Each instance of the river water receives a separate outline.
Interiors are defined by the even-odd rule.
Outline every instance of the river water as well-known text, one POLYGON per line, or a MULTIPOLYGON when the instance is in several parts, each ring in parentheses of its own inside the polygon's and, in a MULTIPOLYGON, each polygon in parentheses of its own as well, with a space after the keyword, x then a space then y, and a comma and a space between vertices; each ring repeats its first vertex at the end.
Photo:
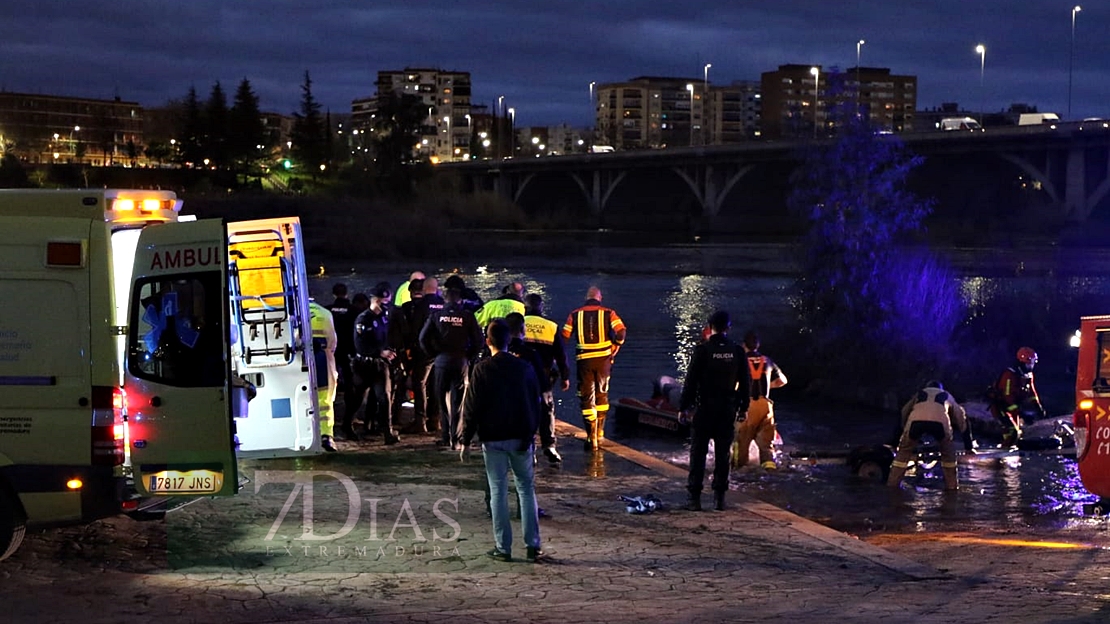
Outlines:
MULTIPOLYGON (((733 487, 838 529, 855 532, 970 531, 1022 530, 1044 532, 1075 531, 1083 533, 1104 528, 1103 524, 1082 514, 1082 503, 1097 500, 1082 488, 1072 456, 1038 453, 961 457, 961 491, 955 495, 944 493, 939 466, 906 479, 906 486, 899 493, 851 473, 843 459, 791 459, 789 450, 818 448, 842 454, 851 447, 887 443, 896 414, 814 401, 789 385, 776 394, 776 414, 784 444, 780 471, 768 472, 752 467, 733 472, 733 487)), ((589 285, 601 287, 605 304, 617 310, 628 327, 628 341, 617 358, 611 380, 611 403, 622 397, 648 398, 654 379, 661 375, 681 376, 706 318, 716 309, 728 309, 732 313, 734 333, 755 327, 765 338, 785 331, 794 318, 789 302, 792 276, 765 272, 754 276, 697 274, 682 270, 658 270, 659 260, 646 251, 643 266, 624 262, 622 270, 559 269, 537 263, 473 265, 423 271, 443 277, 456 269, 485 300, 495 298, 504 284, 520 280, 529 292, 542 294, 549 317, 561 324, 569 311, 581 303, 589 285)), ((331 285, 342 280, 353 293, 367 291, 379 281, 387 280, 395 287, 406 278, 411 267, 378 265, 317 275, 309 280, 313 297, 326 304, 331 301, 331 285)), ((687 465, 688 442, 662 433, 640 431, 616 440, 680 466, 687 465)), ((995 292, 1041 285, 1020 278, 973 276, 962 279, 970 304, 995 292)), ((573 389, 557 395, 557 417, 573 424, 582 425, 573 389)), ((806 354, 777 352, 773 341, 764 340, 764 350, 790 375, 791 363, 806 354)), ((1045 404, 1067 406, 1071 398, 1065 386, 1045 404)))

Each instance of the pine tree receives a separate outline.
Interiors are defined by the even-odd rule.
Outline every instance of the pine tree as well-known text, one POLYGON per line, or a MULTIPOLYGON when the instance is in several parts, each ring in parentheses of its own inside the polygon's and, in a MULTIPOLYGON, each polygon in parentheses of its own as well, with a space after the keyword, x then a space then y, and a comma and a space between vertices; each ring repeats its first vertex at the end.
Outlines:
POLYGON ((229 154, 229 135, 230 131, 229 114, 226 95, 219 81, 217 81, 211 91, 205 109, 205 124, 206 130, 203 143, 206 155, 212 165, 218 167, 225 168, 231 165, 229 154))
POLYGON ((229 155, 238 170, 247 175, 263 156, 267 147, 258 98, 254 92, 248 79, 244 78, 238 86, 229 116, 230 123, 229 134, 229 155))
POLYGON ((327 156, 326 131, 321 113, 321 107, 312 94, 312 82, 308 71, 305 71, 300 110, 294 114, 294 121, 291 134, 292 150, 297 165, 303 170, 307 169, 315 179, 321 165, 326 163, 327 156))
POLYGON ((206 132, 200 104, 195 87, 190 88, 183 104, 183 110, 179 120, 178 139, 178 153, 180 162, 195 167, 204 160, 202 141, 206 132))

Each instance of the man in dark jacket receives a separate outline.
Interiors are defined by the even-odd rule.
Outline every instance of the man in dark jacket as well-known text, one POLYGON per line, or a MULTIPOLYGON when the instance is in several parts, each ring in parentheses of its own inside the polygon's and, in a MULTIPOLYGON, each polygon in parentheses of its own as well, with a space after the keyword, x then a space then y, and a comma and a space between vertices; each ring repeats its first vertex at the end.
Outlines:
POLYGON ((730 453, 737 414, 746 412, 749 399, 750 378, 743 349, 726 336, 730 326, 729 314, 725 311, 717 311, 710 318, 711 335, 708 340, 694 347, 682 395, 679 418, 680 422, 689 422, 691 409, 697 408, 693 416, 688 483, 688 496, 687 508, 692 511, 701 511, 701 496, 709 440, 714 441, 715 465, 712 485, 715 496, 715 509, 723 511, 730 466, 730 453))
POLYGON ((486 334, 486 342, 492 355, 475 365, 466 392, 463 405, 464 420, 461 441, 460 457, 465 461, 468 457, 470 444, 476 435, 481 440, 486 470, 491 493, 491 514, 496 547, 488 553, 494 560, 511 561, 512 532, 508 503, 508 475, 510 470, 516 480, 528 561, 534 561, 543 556, 534 486, 534 437, 538 427, 541 405, 540 383, 531 364, 509 353, 510 329, 502 319, 489 324, 486 334))
POLYGON ((393 414, 398 417, 402 412, 402 406, 407 397, 408 389, 412 389, 413 420, 410 426, 410 432, 419 433, 427 433, 425 380, 430 363, 419 346, 419 334, 423 325, 417 325, 415 310, 422 298, 424 280, 419 278, 408 281, 410 299, 403 304, 393 306, 389 312, 388 339, 390 348, 397 353, 394 363, 394 389, 393 414))
POLYGON ((461 307, 459 290, 449 288, 445 293, 445 305, 439 310, 431 313, 420 334, 420 344, 425 353, 434 357, 433 371, 432 396, 438 406, 441 431, 437 445, 458 449, 461 428, 460 412, 469 366, 478 356, 483 344, 482 333, 473 315, 461 307))

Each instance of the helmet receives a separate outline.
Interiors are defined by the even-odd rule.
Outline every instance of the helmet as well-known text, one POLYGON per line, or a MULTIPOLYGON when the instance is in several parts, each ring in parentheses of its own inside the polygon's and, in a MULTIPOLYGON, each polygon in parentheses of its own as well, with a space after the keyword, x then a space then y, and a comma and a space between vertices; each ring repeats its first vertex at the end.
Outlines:
POLYGON ((1038 358, 1036 353, 1031 347, 1022 347, 1017 352, 1016 356, 1018 361, 1027 365, 1034 365, 1038 358))

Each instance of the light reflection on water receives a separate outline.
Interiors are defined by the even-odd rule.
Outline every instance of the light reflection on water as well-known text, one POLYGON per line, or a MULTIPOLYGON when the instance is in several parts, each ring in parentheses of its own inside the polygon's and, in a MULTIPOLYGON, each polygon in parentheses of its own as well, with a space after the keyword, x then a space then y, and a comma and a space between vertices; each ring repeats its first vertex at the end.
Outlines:
MULTIPOLYGON (((844 461, 825 461, 813 465, 800 461, 786 462, 776 474, 749 468, 734 474, 733 486, 769 502, 843 530, 858 532, 876 531, 965 530, 1006 527, 1053 530, 1089 527, 1096 521, 1081 516, 1081 504, 1095 499, 1081 487, 1073 458, 1032 454, 1005 458, 976 458, 960 463, 961 491, 954 496, 944 493, 939 465, 926 475, 908 477, 900 493, 851 475, 844 461)), ((601 287, 605 304, 617 309, 628 327, 628 342, 616 360, 611 385, 612 401, 624 396, 647 398, 652 380, 663 374, 679 377, 686 371, 689 353, 711 312, 725 308, 732 314, 734 335, 753 327, 763 334, 788 326, 794 317, 787 298, 791 281, 789 276, 711 276, 647 273, 600 273, 492 267, 462 268, 462 276, 486 301, 497 297, 505 284, 520 280, 528 291, 543 295, 549 318, 561 324, 570 310, 581 304, 589 285, 601 287)), ((781 397, 775 404, 781 430, 788 444, 822 444, 843 449, 888 441, 888 423, 876 414, 812 404, 781 397)), ((1044 287, 1041 277, 1026 283, 1012 278, 969 277, 961 279, 961 292, 973 310, 980 309, 998 295, 1022 287, 1044 287)), ((383 278, 397 286, 409 272, 407 268, 384 274, 359 273, 310 279, 310 290, 320 302, 329 303, 331 284, 344 280, 353 293, 366 291, 383 278)), ((688 445, 681 440, 647 433, 622 442, 683 467, 687 463, 688 445)), ((1076 277, 1052 282, 1059 292, 1090 292, 1107 287, 1107 279, 1076 277)), ((557 394, 558 417, 568 422, 582 424, 574 390, 557 394)), ((789 376, 792 360, 805 354, 779 353, 771 342, 765 347, 789 376)))

